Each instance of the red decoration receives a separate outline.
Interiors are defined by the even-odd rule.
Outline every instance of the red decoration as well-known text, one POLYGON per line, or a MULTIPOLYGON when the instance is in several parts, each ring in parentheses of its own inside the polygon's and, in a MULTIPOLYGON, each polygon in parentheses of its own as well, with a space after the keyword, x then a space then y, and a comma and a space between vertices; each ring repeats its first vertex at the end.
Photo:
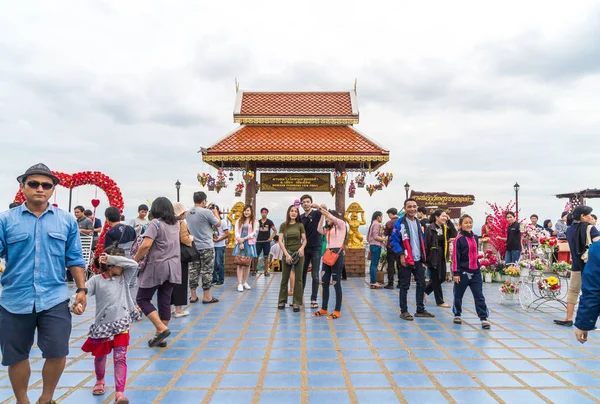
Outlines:
POLYGON ((58 207, 58 204, 57 203, 53 203, 52 206, 54 207, 58 207))
MULTIPOLYGON (((109 205, 118 208, 120 212, 123 212, 124 206, 123 198, 120 190, 115 181, 103 173, 95 171, 87 171, 71 174, 67 174, 60 172, 54 171, 52 172, 60 181, 60 186, 71 189, 84 185, 94 185, 102 189, 105 193, 109 201, 109 205)), ((105 234, 111 227, 105 222, 102 232, 99 236, 95 256, 102 254, 105 234)), ((25 203, 25 195, 19 190, 15 197, 14 202, 25 203)))
POLYGON ((498 239, 498 237, 507 238, 507 231, 509 224, 505 217, 506 213, 510 211, 514 211, 515 203, 511 201, 503 208, 494 203, 486 202, 492 210, 491 214, 493 221, 488 230, 489 241, 500 254, 502 258, 506 253, 506 241, 498 239))
POLYGON ((92 198, 91 203, 94 208, 97 208, 100 204, 100 200, 98 199, 93 199, 92 198))

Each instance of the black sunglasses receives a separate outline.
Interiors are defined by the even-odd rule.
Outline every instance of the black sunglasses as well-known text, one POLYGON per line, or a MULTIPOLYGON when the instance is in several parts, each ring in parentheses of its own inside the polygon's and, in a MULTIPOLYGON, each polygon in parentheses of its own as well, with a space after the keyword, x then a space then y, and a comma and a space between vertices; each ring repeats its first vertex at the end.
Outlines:
POLYGON ((25 184, 29 187, 33 189, 38 189, 40 186, 41 185, 44 191, 45 190, 51 190, 54 186, 54 184, 53 183, 34 181, 29 181, 25 184))

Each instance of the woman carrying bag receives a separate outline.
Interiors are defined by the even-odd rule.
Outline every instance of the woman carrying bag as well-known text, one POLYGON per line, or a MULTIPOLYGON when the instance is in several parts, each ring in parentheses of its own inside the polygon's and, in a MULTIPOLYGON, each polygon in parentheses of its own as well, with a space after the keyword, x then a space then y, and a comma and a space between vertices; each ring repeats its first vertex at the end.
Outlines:
POLYGON ((326 235, 327 239, 327 248, 323 257, 322 273, 323 301, 321 309, 313 314, 313 316, 327 316, 328 319, 336 319, 341 317, 342 291, 341 283, 342 277, 342 271, 344 267, 344 255, 343 251, 347 233, 346 222, 343 220, 341 215, 334 210, 328 210, 325 205, 312 204, 314 208, 320 209, 322 214, 318 229, 319 232, 326 235), (333 285, 336 293, 336 300, 334 313, 328 314, 329 289, 330 281, 333 285), (325 226, 322 225, 325 220, 325 226))
POLYGON ((282 264, 282 276, 278 301, 278 309, 283 311, 288 299, 287 286, 290 276, 291 271, 294 270, 295 274, 295 284, 293 290, 293 311, 299 313, 303 295, 302 274, 304 262, 304 249, 307 243, 305 231, 304 227, 299 218, 299 210, 295 205, 291 205, 288 209, 286 215, 286 221, 280 226, 279 239, 279 244, 284 256, 282 264))
POLYGON ((258 222, 255 218, 253 209, 251 205, 245 205, 242 215, 235 225, 235 230, 236 244, 233 252, 234 262, 237 266, 238 292, 251 289, 248 283, 250 272, 251 259, 256 257, 256 239, 259 228, 258 222))
POLYGON ((182 202, 176 202, 173 205, 175 215, 180 224, 180 239, 182 283, 174 285, 173 291, 171 299, 171 304, 175 306, 175 312, 173 317, 178 318, 184 317, 189 315, 188 310, 183 310, 183 306, 188 305, 188 297, 187 293, 188 289, 189 263, 200 260, 199 255, 193 243, 193 238, 190 234, 185 221, 187 214, 187 209, 182 202))

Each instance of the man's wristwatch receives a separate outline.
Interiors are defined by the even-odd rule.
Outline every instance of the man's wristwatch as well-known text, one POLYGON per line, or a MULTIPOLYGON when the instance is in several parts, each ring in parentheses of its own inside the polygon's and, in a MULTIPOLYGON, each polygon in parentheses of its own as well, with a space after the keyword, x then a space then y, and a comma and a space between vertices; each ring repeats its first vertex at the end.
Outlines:
POLYGON ((77 288, 76 291, 76 293, 84 292, 87 296, 88 292, 88 289, 86 288, 77 288))

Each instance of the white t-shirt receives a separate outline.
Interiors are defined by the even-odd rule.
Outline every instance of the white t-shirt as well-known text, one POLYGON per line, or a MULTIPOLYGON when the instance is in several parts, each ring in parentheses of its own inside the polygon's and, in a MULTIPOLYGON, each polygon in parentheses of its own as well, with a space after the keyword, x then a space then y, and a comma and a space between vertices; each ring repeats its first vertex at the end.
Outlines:
MULTIPOLYGON (((221 220, 221 226, 214 231, 214 235, 218 238, 222 237, 225 232, 225 231, 230 230, 228 222, 226 219, 222 219, 224 220, 221 220)), ((217 242, 214 242, 214 247, 226 247, 228 240, 227 238, 217 242)))
POLYGON ((280 243, 274 243, 271 247, 270 251, 270 255, 274 256, 273 257, 273 259, 281 260, 283 256, 283 253, 279 244, 280 243))

